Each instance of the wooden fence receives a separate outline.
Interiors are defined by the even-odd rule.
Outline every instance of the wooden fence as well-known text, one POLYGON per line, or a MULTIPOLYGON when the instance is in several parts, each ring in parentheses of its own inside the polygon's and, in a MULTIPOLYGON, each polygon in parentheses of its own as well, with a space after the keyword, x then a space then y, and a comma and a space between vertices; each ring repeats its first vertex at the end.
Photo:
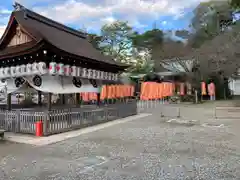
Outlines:
POLYGON ((36 112, 32 110, 14 110, 10 111, 2 110, 0 112, 0 128, 5 129, 6 131, 18 133, 35 134, 35 123, 39 121, 43 121, 43 133, 45 136, 64 132, 72 130, 105 122, 110 121, 117 119, 126 117, 137 114, 137 100, 129 100, 131 101, 121 102, 100 107, 96 109, 73 108, 67 109, 60 109, 49 111, 42 111, 36 112))

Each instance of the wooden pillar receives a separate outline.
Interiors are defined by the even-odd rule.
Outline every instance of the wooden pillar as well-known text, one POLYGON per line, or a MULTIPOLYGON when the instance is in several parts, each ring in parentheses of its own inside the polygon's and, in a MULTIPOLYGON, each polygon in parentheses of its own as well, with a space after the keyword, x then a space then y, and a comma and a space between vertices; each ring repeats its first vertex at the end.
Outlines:
POLYGON ((100 106, 100 93, 97 93, 97 106, 100 106))
POLYGON ((40 91, 38 91, 38 105, 40 105, 41 107, 42 103, 42 92, 40 91))
POLYGON ((9 112, 12 108, 11 103, 11 93, 7 94, 7 110, 9 110, 9 112))
POLYGON ((65 102, 65 95, 63 94, 61 94, 61 102, 64 106, 65 102))
POLYGON ((76 106, 78 107, 80 103, 80 93, 76 93, 76 106))
POLYGON ((48 93, 48 102, 47 103, 48 111, 51 111, 52 109, 52 93, 48 93))

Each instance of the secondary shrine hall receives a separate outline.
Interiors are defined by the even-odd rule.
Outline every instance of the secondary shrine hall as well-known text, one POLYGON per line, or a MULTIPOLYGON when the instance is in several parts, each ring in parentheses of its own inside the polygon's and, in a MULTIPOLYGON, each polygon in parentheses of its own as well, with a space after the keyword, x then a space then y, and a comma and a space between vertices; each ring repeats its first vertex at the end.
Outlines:
POLYGON ((115 61, 110 57, 104 55, 93 47, 88 41, 86 34, 73 29, 52 20, 34 12, 15 2, 14 8, 5 31, 0 41, 0 79, 1 95, 5 95, 5 99, 1 97, 0 128, 9 131, 34 134, 35 129, 34 123, 39 122, 43 123, 44 135, 57 133, 84 126, 84 123, 88 124, 94 124, 99 121, 107 121, 135 114, 137 113, 136 101, 132 100, 127 102, 117 101, 119 102, 102 108, 97 107, 88 109, 78 106, 79 102, 79 93, 94 93, 99 95, 104 84, 121 84, 119 75, 129 66, 115 61), (15 94, 27 93, 30 94, 30 100, 35 94, 38 102, 30 105, 27 109, 23 104, 19 106, 13 104, 13 98, 15 94), (75 99, 77 106, 72 106, 66 102, 66 96, 75 99), (61 106, 53 106, 53 95, 57 95, 58 97, 55 103, 59 100, 61 106), (55 112, 60 109, 65 112, 55 112))
POLYGON ((104 55, 97 50, 88 42, 85 34, 63 25, 36 13, 26 8, 19 4, 15 4, 15 9, 11 16, 5 32, 0 41, 0 78, 6 85, 6 89, 8 96, 8 104, 11 98, 10 94, 25 89, 26 85, 40 92, 44 92, 58 94, 69 94, 85 92, 99 92, 102 85, 110 82, 114 83, 119 82, 119 74, 124 71, 127 65, 115 62, 112 58, 104 55))

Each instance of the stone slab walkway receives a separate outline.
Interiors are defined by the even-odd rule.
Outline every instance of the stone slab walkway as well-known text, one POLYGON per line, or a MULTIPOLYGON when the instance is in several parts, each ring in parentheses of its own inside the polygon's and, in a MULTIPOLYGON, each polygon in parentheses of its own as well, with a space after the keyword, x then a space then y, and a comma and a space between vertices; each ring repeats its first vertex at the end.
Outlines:
POLYGON ((28 144, 37 146, 41 146, 50 144, 58 142, 65 140, 85 134, 100 130, 106 128, 116 125, 124 123, 146 117, 151 115, 152 114, 143 113, 138 115, 137 115, 112 121, 105 123, 97 125, 90 127, 84 128, 79 130, 71 131, 59 134, 53 135, 46 137, 38 137, 31 135, 18 134, 7 132, 5 134, 5 140, 14 142, 28 144))

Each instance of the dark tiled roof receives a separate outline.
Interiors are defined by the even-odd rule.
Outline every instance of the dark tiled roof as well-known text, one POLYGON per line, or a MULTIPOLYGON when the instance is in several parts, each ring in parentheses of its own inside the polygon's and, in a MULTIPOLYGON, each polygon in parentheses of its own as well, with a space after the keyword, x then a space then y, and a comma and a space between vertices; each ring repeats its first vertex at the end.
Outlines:
POLYGON ((3 57, 5 58, 8 57, 13 57, 17 55, 17 54, 21 54, 23 52, 29 51, 29 52, 33 51, 37 48, 41 47, 42 43, 36 43, 35 41, 31 41, 31 42, 26 43, 14 46, 7 47, 0 51, 0 60, 2 56, 3 57))
POLYGON ((156 67, 155 65, 155 71, 158 72, 169 72, 169 70, 165 68, 161 65, 157 65, 156 67))
POLYGON ((93 47, 88 41, 83 33, 63 25, 47 18, 27 9, 23 9, 19 11, 14 11, 12 14, 20 25, 37 40, 44 40, 48 42, 59 49, 71 54, 81 57, 87 58, 88 59, 110 64, 124 67, 128 67, 127 65, 120 63, 116 62, 110 57, 104 55, 93 47))

